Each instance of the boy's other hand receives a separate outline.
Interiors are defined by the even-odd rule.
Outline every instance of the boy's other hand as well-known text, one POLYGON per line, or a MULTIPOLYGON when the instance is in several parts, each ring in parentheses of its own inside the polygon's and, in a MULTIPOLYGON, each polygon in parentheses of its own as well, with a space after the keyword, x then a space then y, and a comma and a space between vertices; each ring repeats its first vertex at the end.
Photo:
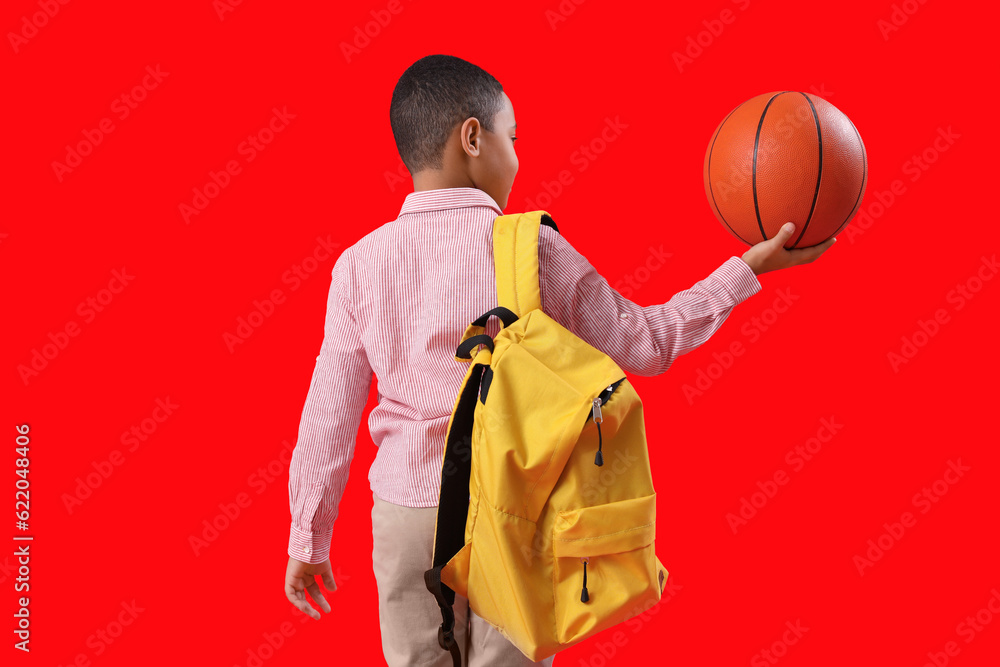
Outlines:
POLYGON ((754 245, 743 254, 742 258, 758 276, 766 272, 812 262, 822 254, 834 244, 836 238, 832 238, 820 244, 805 248, 787 249, 782 247, 795 231, 795 223, 788 222, 781 228, 776 236, 772 238, 754 245))
POLYGON ((285 582, 285 592, 288 599, 294 606, 315 620, 320 620, 321 616, 309 603, 306 598, 305 591, 309 592, 310 597, 317 603, 324 612, 329 613, 331 609, 330 605, 324 597, 314 575, 321 575, 325 588, 330 592, 336 591, 336 584, 334 580, 329 558, 322 563, 312 564, 300 561, 290 557, 286 571, 285 582))

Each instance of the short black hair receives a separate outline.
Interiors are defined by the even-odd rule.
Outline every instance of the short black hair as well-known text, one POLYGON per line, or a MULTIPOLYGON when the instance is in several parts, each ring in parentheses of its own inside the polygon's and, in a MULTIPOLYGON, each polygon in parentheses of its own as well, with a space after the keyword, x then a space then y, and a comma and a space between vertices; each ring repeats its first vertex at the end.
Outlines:
POLYGON ((390 122, 399 154, 411 174, 426 168, 442 169, 444 145, 455 126, 470 117, 476 117, 484 129, 492 132, 495 115, 503 108, 502 86, 494 77, 480 67, 458 57, 438 54, 425 56, 408 67, 399 79, 394 89, 390 107, 390 122))

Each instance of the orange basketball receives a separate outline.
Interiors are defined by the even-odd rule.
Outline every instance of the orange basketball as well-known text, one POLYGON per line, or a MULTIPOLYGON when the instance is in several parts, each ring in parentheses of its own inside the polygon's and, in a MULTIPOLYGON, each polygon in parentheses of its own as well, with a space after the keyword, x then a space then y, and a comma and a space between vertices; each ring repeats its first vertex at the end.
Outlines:
POLYGON ((784 247, 798 248, 816 245, 839 233, 854 216, 860 206, 867 179, 866 150, 858 132, 848 117, 826 100, 808 93, 784 91, 756 96, 735 108, 718 126, 709 142, 704 165, 704 184, 711 208, 732 236, 750 245, 772 238, 786 221, 795 223, 795 231, 784 247))

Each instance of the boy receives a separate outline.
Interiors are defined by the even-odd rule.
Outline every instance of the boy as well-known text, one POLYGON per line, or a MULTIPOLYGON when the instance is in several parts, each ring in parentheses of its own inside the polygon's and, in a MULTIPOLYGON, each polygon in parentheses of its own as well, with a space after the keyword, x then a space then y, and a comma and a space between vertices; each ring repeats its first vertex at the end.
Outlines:
MULTIPOLYGON (((285 588, 289 601, 316 620, 321 616, 306 600, 305 591, 327 614, 331 609, 314 577, 320 575, 328 592, 336 589, 329 558, 331 536, 373 373, 378 377, 378 404, 370 413, 369 430, 379 451, 368 475, 373 495, 373 568, 377 583, 383 653, 388 665, 451 665, 451 655, 437 644, 440 609, 424 585, 423 571, 430 569, 446 427, 467 367, 453 358, 466 325, 497 304, 492 249, 492 223, 505 207, 518 166, 513 108, 500 83, 481 68, 453 56, 433 55, 418 60, 403 73, 393 92, 389 115, 397 148, 414 181, 414 193, 407 194, 397 219, 368 234, 341 254, 333 267, 323 341, 307 396, 290 468, 289 492, 291 520, 285 588)), ((539 275, 542 311, 635 374, 649 376, 664 373, 676 357, 707 341, 736 305, 761 290, 757 274, 813 261, 834 243, 787 251, 782 247, 795 229, 789 222, 776 237, 751 247, 741 257, 730 257, 708 277, 662 304, 642 307, 622 297, 558 232, 542 225, 539 240, 539 275)), ((515 646, 468 608, 468 600, 457 594, 455 637, 467 666, 532 664, 515 646)), ((499 330, 498 318, 490 318, 485 332, 494 337, 499 330)))

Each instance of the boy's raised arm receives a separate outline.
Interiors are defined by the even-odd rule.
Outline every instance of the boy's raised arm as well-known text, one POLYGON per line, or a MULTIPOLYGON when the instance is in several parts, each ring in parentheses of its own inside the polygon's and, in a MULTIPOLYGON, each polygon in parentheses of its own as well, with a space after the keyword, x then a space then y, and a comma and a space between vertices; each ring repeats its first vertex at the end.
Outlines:
POLYGON ((624 370, 642 376, 654 376, 665 372, 677 357, 701 345, 722 325, 734 306, 760 291, 761 286, 753 270, 741 257, 732 256, 706 278, 678 293, 665 303, 643 307, 622 296, 576 249, 557 232, 546 226, 541 226, 539 242, 539 274, 542 310, 582 339, 607 354, 624 370))
POLYGON ((546 226, 539 227, 539 275, 542 310, 585 341, 607 354, 622 368, 637 375, 650 376, 664 373, 677 357, 701 345, 722 325, 734 306, 760 291, 761 286, 757 278, 759 274, 812 262, 834 245, 835 237, 809 248, 787 249, 783 246, 794 232, 795 224, 787 222, 773 238, 755 244, 740 257, 732 256, 706 278, 686 290, 677 293, 666 303, 642 307, 624 297, 608 283, 578 251, 556 231, 546 226))

